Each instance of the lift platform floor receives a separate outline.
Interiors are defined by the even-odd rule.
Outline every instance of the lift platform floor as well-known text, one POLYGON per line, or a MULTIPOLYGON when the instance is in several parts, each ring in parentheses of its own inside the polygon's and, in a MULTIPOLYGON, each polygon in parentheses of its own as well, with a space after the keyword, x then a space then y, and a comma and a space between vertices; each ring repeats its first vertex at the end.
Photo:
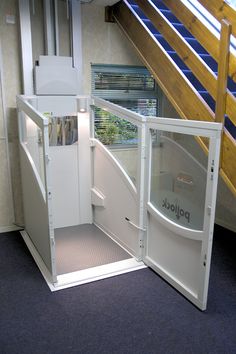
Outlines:
POLYGON ((55 229, 55 233, 57 269, 57 274, 63 274, 86 269, 98 266, 121 261, 131 258, 133 257, 129 254, 108 236, 93 224, 85 224, 81 225, 73 226, 55 229))

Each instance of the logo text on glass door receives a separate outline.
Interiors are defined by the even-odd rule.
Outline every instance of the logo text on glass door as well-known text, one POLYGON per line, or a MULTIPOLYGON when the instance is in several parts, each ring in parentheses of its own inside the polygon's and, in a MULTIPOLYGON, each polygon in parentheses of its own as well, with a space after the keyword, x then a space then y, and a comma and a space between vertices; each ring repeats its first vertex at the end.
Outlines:
POLYGON ((178 200, 175 201, 175 203, 170 203, 166 197, 165 199, 163 199, 162 207, 170 211, 175 214, 176 218, 179 220, 181 217, 186 219, 189 224, 190 221, 190 212, 181 208, 178 202, 178 200))

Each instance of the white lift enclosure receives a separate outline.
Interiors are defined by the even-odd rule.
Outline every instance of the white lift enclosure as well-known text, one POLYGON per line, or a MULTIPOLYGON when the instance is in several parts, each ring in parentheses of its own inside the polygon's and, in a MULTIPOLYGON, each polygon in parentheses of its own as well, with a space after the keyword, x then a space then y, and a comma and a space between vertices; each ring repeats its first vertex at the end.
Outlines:
POLYGON ((56 290, 96 280, 149 266, 194 304, 202 310, 206 308, 212 246, 222 124, 155 117, 145 117, 99 98, 71 95, 17 96, 20 136, 20 150, 25 220, 25 230, 22 235, 51 289, 56 290), (203 153, 198 147, 201 140, 208 146, 208 154, 203 153))

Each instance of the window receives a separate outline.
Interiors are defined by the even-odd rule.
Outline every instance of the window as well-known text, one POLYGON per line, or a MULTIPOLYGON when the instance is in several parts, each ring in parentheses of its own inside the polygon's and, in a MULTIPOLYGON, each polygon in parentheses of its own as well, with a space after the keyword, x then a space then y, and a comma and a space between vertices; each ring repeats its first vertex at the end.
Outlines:
POLYGON ((92 65, 92 95, 100 97, 143 115, 150 116, 157 116, 159 111, 158 91, 157 86, 153 77, 145 67, 133 66, 97 65, 92 65))
MULTIPOLYGON (((124 66, 92 65, 92 94, 99 97, 110 101, 145 116, 157 116, 159 113, 158 89, 154 79, 145 67, 124 66)), ((124 119, 119 118, 101 109, 95 108, 95 137, 104 144, 120 163, 127 173, 134 185, 136 185, 138 172, 138 146, 139 132, 137 126, 124 119)))

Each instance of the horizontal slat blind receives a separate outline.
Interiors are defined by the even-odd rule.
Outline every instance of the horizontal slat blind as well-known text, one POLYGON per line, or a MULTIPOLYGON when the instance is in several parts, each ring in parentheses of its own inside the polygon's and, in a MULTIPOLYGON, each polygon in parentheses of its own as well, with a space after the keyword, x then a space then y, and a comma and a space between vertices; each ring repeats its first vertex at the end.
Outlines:
MULTIPOLYGON (((145 67, 128 66, 92 65, 92 95, 100 97, 145 116, 158 116, 158 94, 155 80, 145 67)), ((137 127, 125 120, 114 116, 103 110, 99 109, 95 109, 95 137, 99 139, 104 145, 112 145, 112 147, 121 147, 137 145, 138 139, 138 132, 137 127)))

